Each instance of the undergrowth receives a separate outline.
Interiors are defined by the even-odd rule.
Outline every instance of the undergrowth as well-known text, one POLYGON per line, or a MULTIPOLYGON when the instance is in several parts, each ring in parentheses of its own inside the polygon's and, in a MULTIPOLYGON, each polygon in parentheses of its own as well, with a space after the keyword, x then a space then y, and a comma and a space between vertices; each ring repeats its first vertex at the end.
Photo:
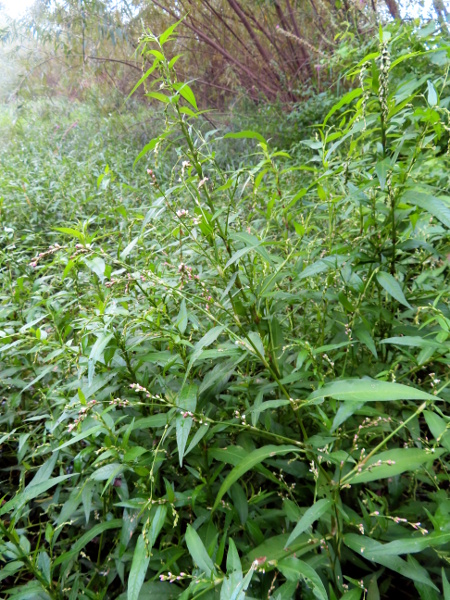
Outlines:
POLYGON ((348 91, 331 107, 313 136, 289 151, 279 150, 256 130, 230 131, 204 129, 192 88, 176 78, 176 59, 165 55, 165 43, 176 34, 176 25, 157 37, 148 31, 138 47, 158 77, 151 87, 148 71, 140 81, 148 97, 163 103, 159 118, 145 126, 128 115, 91 114, 82 104, 69 112, 65 103, 26 104, 17 112, 0 117, 8 141, 1 151, 0 322, 2 410, 0 419, 1 469, 0 547, 2 596, 9 599, 148 598, 292 599, 450 598, 449 571, 450 542, 448 376, 450 312, 449 307, 449 41, 432 22, 425 28, 389 26, 348 75, 348 91), (251 155, 237 157, 233 148, 244 140, 251 155), (134 150, 147 137, 143 151, 134 150))

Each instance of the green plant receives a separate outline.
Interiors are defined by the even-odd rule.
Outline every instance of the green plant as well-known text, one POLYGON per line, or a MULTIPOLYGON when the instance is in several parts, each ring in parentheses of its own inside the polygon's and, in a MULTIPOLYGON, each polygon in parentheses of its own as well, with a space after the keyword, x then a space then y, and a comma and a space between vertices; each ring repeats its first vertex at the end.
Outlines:
POLYGON ((1 576, 8 598, 176 598, 264 599, 384 597, 400 593, 409 598, 448 598, 448 417, 446 413, 449 350, 448 261, 447 80, 437 69, 449 64, 447 41, 443 33, 393 25, 381 34, 380 47, 354 67, 362 85, 343 96, 327 113, 302 165, 252 130, 224 134, 204 129, 193 90, 176 76, 176 57, 164 53, 177 31, 177 23, 158 36, 145 32, 138 49, 150 66, 136 86, 161 103, 165 129, 145 145, 130 168, 135 140, 124 140, 102 157, 102 137, 93 137, 90 159, 80 156, 81 141, 91 138, 92 120, 58 138, 57 153, 45 151, 50 133, 42 130, 36 153, 14 162, 12 148, 27 147, 27 128, 38 129, 38 119, 16 123, 15 137, 2 155, 2 182, 8 202, 3 205, 1 339, 4 406, 1 441, 5 467, 0 552, 5 564, 1 576), (241 139, 256 144, 253 156, 237 165, 216 156, 241 139))

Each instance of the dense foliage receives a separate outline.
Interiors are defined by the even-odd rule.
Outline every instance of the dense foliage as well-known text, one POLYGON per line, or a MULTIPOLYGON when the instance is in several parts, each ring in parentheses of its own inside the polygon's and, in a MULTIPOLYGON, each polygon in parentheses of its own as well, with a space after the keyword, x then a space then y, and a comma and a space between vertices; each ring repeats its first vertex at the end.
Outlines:
POLYGON ((7 143, 1 150, 0 315, 1 457, 0 586, 6 599, 163 598, 271 599, 450 598, 449 418, 444 407, 448 401, 450 208, 449 93, 450 44, 447 33, 432 23, 423 28, 391 25, 370 42, 366 55, 353 64, 340 97, 297 109, 290 122, 305 123, 328 107, 314 136, 306 129, 303 142, 282 151, 256 129, 214 130, 200 112, 191 86, 176 78, 177 59, 165 51, 177 31, 175 24, 158 37, 147 32, 138 47, 150 67, 135 87, 163 107, 142 125, 143 109, 132 105, 128 113, 111 115, 61 101, 2 108, 0 126, 7 143))

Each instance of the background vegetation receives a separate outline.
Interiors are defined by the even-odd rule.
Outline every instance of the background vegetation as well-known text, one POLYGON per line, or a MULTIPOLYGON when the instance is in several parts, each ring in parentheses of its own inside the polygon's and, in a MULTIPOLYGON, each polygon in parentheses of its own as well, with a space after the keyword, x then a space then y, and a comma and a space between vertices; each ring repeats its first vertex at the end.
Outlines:
POLYGON ((35 6, 29 30, 13 22, 4 26, 4 59, 21 47, 17 69, 4 81, 0 119, 0 280, 0 442, 2 503, 0 509, 0 588, 5 599, 114 598, 307 599, 450 598, 449 402, 450 122, 450 46, 444 6, 435 2, 434 20, 401 22, 402 6, 286 2, 200 2, 132 4, 85 3, 35 6))

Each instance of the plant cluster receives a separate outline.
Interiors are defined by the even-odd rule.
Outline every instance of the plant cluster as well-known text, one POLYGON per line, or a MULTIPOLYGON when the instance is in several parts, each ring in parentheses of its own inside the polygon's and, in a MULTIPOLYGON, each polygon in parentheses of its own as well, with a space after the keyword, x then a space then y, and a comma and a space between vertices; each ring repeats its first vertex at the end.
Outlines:
POLYGON ((393 25, 384 30, 371 51, 350 71, 350 89, 333 104, 313 137, 293 157, 253 129, 227 133, 205 129, 193 90, 175 73, 178 57, 165 54, 178 23, 158 36, 148 31, 140 38, 139 51, 150 66, 135 87, 162 104, 163 130, 134 157, 135 140, 102 133, 108 125, 105 117, 51 129, 30 112, 17 121, 2 155, 0 350, 2 493, 0 531, 1 583, 6 599, 158 598, 244 600, 420 598, 449 600, 450 502, 448 498, 450 435, 447 411, 450 343, 449 282, 449 46, 447 33, 431 22, 426 28, 393 25), (227 163, 225 151, 241 140, 254 145, 251 157, 227 163))

